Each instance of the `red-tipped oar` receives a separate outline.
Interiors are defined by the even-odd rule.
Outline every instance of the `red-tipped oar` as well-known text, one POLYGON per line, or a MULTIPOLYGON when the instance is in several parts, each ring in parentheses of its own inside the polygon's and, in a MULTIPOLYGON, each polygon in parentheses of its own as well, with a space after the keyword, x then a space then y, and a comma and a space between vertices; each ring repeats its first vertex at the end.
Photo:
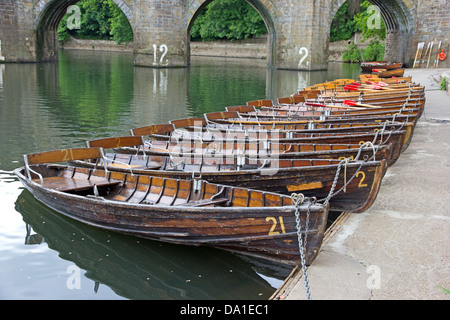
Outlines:
POLYGON ((346 85, 345 87, 344 85, 344 90, 355 91, 367 91, 376 92, 380 90, 367 89, 357 86, 346 85))
POLYGON ((350 109, 361 109, 357 107, 346 106, 328 105, 316 103, 312 103, 306 102, 305 105, 310 106, 322 107, 329 108, 333 108, 350 109))
POLYGON ((366 104, 357 103, 357 102, 350 100, 345 100, 344 103, 345 105, 352 106, 356 106, 370 108, 378 108, 377 106, 366 104))

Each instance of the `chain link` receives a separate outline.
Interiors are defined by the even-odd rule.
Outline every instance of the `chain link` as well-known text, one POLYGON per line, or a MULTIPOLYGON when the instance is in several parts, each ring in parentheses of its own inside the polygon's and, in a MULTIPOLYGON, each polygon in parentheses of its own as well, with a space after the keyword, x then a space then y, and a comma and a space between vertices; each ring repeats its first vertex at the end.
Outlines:
POLYGON ((305 252, 307 239, 306 239, 309 228, 309 222, 310 210, 312 203, 311 199, 307 198, 308 203, 309 202, 307 210, 305 226, 305 241, 303 241, 302 236, 302 229, 300 215, 300 206, 304 203, 305 199, 304 194, 297 194, 293 193, 291 196, 292 201, 295 207, 295 212, 297 233, 301 263, 303 277, 306 296, 307 300, 311 300, 311 296, 308 278, 306 267, 306 256, 305 252))

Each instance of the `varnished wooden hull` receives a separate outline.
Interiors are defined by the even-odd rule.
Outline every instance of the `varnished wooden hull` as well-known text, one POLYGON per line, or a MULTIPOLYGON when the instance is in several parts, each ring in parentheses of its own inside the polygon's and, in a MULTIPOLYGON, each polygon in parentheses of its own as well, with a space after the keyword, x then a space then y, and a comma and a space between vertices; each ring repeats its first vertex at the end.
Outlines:
POLYGON ((362 62, 361 65, 361 69, 365 72, 372 72, 372 69, 382 69, 391 70, 398 69, 402 67, 402 63, 392 63, 385 61, 376 61, 372 62, 362 62))
MULTIPOLYGON (((290 197, 278 195, 269 192, 264 195, 259 206, 251 206, 263 193, 258 191, 242 192, 248 196, 241 199, 240 190, 236 188, 227 188, 227 194, 236 205, 232 207, 196 207, 168 205, 167 195, 160 196, 160 201, 149 205, 145 199, 152 197, 152 202, 157 195, 147 189, 156 179, 164 180, 164 190, 170 190, 169 183, 173 184, 176 180, 134 175, 117 172, 110 173, 108 180, 122 183, 108 190, 101 190, 101 196, 86 196, 89 192, 79 193, 63 192, 44 187, 39 183, 27 178, 23 168, 18 168, 15 173, 27 189, 40 201, 52 209, 64 215, 89 225, 117 232, 155 240, 188 245, 206 245, 234 251, 240 253, 291 264, 300 264, 298 242, 295 218, 295 208, 292 204, 290 197)), ((299 206, 301 223, 305 229, 307 223, 306 212, 309 211, 306 254, 306 264, 310 265, 319 251, 325 230, 329 206, 306 202, 299 206)), ((37 168, 46 180, 46 171, 61 170, 57 165, 37 168)), ((76 178, 87 174, 89 169, 77 168, 76 178)), ((99 177, 105 174, 100 169, 90 173, 99 177)), ((65 169, 62 169, 67 178, 72 174, 65 169)), ((207 183, 202 181, 202 190, 206 190, 207 183)))
MULTIPOLYGON (((284 133, 279 133, 274 137, 269 137, 271 143, 280 143, 284 145, 293 144, 346 144, 361 145, 367 142, 373 143, 374 145, 385 144, 390 144, 392 149, 389 157, 387 160, 389 166, 394 164, 398 159, 400 155, 408 146, 411 139, 413 126, 408 129, 410 130, 391 131, 380 134, 376 132, 347 134, 334 135, 334 134, 311 134, 297 133, 293 132, 290 137, 285 137, 284 133)), ((246 144, 251 144, 258 146, 263 140, 256 140, 252 141, 246 140, 225 139, 213 141, 212 143, 204 142, 194 138, 186 141, 180 140, 176 141, 184 152, 192 152, 198 143, 204 148, 216 149, 219 152, 226 149, 233 150, 246 150, 250 148, 246 144)), ((152 142, 153 147, 168 148, 163 140, 159 145, 157 141, 152 142)), ((125 149, 119 149, 115 151, 130 153, 125 149)), ((165 137, 166 141, 170 141, 175 142, 168 137, 165 137)), ((161 140, 164 138, 161 135, 161 140)))
POLYGON ((381 78, 401 77, 403 77, 404 73, 404 69, 396 69, 394 70, 390 70, 379 72, 374 73, 372 74, 376 75, 381 78))
MULTIPOLYGON (((212 183, 269 191, 287 195, 298 192, 322 200, 328 197, 332 192, 340 190, 346 185, 345 192, 341 190, 329 200, 331 210, 360 213, 368 209, 376 198, 382 179, 387 167, 387 160, 373 161, 350 161, 344 165, 341 160, 317 159, 273 159, 269 161, 260 160, 254 162, 250 159, 247 164, 240 166, 236 163, 236 159, 232 158, 230 162, 218 163, 200 158, 172 158, 159 167, 149 167, 146 157, 129 157, 128 165, 123 165, 123 158, 118 157, 113 161, 103 161, 95 165, 87 162, 78 162, 79 165, 93 167, 106 165, 109 170, 125 172, 130 172, 130 166, 133 173, 154 176, 187 180, 198 177, 212 183), (332 187, 335 179, 337 183, 333 191, 332 187)), ((112 159, 112 155, 106 158, 112 159)))

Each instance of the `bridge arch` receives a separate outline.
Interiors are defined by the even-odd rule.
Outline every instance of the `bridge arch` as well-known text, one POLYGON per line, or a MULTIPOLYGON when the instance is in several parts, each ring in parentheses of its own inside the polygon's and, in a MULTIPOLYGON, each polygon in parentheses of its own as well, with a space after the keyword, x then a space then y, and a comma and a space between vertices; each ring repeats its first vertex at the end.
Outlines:
MULTIPOLYGON (((36 54, 39 60, 51 60, 56 58, 58 49, 57 36, 57 29, 68 8, 72 5, 74 5, 82 0, 40 0, 34 8, 33 21, 33 25, 36 32, 36 54)), ((133 28, 132 20, 133 16, 131 8, 122 0, 113 0, 123 12, 133 28)))
MULTIPOLYGON (((367 0, 373 5, 378 7, 381 15, 386 26, 385 57, 386 60, 407 62, 408 47, 410 44, 411 34, 414 34, 415 30, 415 19, 417 3, 417 0, 367 0)), ((331 23, 338 10, 347 0, 332 0, 329 21, 329 28, 331 23)))
MULTIPOLYGON (((272 0, 244 0, 248 3, 259 13, 263 20, 265 24, 268 31, 268 44, 267 61, 269 65, 275 65, 276 51, 275 45, 276 41, 276 28, 274 22, 277 16, 277 8, 274 4, 272 0)), ((209 4, 215 0, 190 0, 187 15, 187 22, 188 26, 187 29, 188 43, 190 42, 189 39, 190 30, 195 19, 205 7, 209 4)))

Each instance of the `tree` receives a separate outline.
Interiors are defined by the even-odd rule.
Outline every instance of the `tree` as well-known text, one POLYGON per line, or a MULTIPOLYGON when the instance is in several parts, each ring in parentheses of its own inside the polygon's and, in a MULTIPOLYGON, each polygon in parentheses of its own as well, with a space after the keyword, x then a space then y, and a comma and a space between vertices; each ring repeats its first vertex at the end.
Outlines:
POLYGON ((190 32, 192 39, 208 41, 223 39, 232 40, 245 39, 267 33, 267 29, 263 20, 257 11, 249 4, 244 0, 215 0, 208 5, 199 15, 193 23, 190 32))
POLYGON ((361 32, 364 38, 364 39, 377 38, 373 40, 385 40, 386 30, 384 22, 380 14, 376 9, 369 1, 355 0, 347 0, 340 8, 336 14, 331 24, 330 33, 330 41, 350 40, 356 32, 361 32))
POLYGON ((79 30, 69 30, 66 25, 68 17, 68 13, 64 16, 58 28, 58 40, 63 41, 68 39, 72 36, 84 39, 115 40, 117 43, 133 41, 133 32, 128 20, 119 7, 111 0, 83 0, 77 3, 77 5, 80 9, 81 17, 81 25, 79 30))

